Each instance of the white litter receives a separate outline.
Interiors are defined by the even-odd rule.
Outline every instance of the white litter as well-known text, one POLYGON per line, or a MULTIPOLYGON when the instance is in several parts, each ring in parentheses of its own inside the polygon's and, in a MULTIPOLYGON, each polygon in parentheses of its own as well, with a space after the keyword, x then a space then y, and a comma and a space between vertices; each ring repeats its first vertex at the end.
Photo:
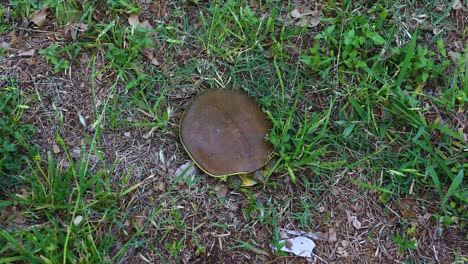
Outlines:
MULTIPOLYGON (((298 231, 282 229, 283 232, 290 235, 296 236, 297 237, 288 238, 280 240, 280 244, 285 244, 280 250, 284 252, 292 253, 297 256, 309 258, 313 257, 313 250, 316 246, 316 245, 311 238, 317 239, 317 236, 315 234, 303 231, 298 231)), ((272 248, 276 251, 279 250, 275 247, 272 248)))

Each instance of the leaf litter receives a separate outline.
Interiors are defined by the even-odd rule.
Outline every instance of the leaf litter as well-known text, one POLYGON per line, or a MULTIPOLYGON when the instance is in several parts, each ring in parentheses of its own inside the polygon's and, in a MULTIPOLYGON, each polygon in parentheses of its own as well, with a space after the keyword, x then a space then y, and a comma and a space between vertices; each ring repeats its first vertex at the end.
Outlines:
MULTIPOLYGON (((315 233, 319 239, 314 241, 326 241, 330 243, 334 243, 340 239, 340 242, 335 244, 334 246, 338 246, 334 252, 333 250, 327 251, 326 247, 321 244, 314 251, 320 250, 321 256, 326 256, 330 259, 337 258, 337 254, 340 257, 346 257, 355 260, 357 260, 358 255, 354 256, 355 252, 354 247, 358 253, 364 247, 358 243, 353 242, 354 237, 359 237, 369 231, 379 234, 379 231, 384 234, 391 235, 394 230, 399 231, 398 223, 391 219, 389 220, 383 215, 379 215, 374 212, 374 217, 368 225, 370 227, 361 227, 359 230, 355 225, 359 226, 356 221, 353 225, 353 219, 351 220, 350 225, 346 225, 346 215, 343 215, 344 211, 336 206, 339 202, 343 202, 345 209, 349 204, 348 197, 360 198, 355 189, 347 190, 345 185, 340 185, 336 196, 332 195, 326 198, 324 202, 326 208, 330 208, 333 212, 329 223, 323 225, 325 231, 328 227, 328 232, 324 232, 325 236, 318 236, 319 231, 315 233), (341 236, 345 236, 346 232, 350 232, 349 237, 343 238, 341 236), (381 219, 385 219, 386 223, 384 225, 380 223, 381 219), (344 219, 344 225, 339 223, 340 219, 344 219), (338 202, 335 200, 342 199, 338 202), (340 235, 336 235, 337 231, 340 235), (373 225, 377 228, 372 228, 373 225), (335 227, 331 227, 329 226, 337 226, 335 227)), ((394 243, 384 244, 372 244, 372 241, 366 241, 362 240, 364 246, 369 246, 370 243, 372 249, 380 255, 383 251, 378 248, 382 247, 386 248, 386 253, 382 255, 383 259, 387 258, 395 260, 402 258, 397 255, 397 252, 394 248, 394 243)), ((222 254, 227 255, 224 257, 229 257, 229 255, 240 254, 245 254, 245 252, 236 252, 226 251, 226 243, 229 243, 229 237, 225 237, 223 243, 225 243, 221 250, 216 250, 218 242, 210 244, 210 240, 204 240, 205 246, 210 254, 213 254, 208 256, 214 257, 214 254, 222 254), (215 250, 209 252, 210 248, 215 250)), ((259 241, 263 240, 268 241, 268 238, 262 233, 266 233, 259 224, 255 230, 255 237, 260 236, 260 238, 255 238, 259 241)), ((217 211, 209 207, 214 205, 206 201, 200 203, 200 208, 205 208, 202 210, 209 210, 208 212, 213 213, 213 212, 221 214, 223 211, 217 211)), ((379 201, 373 196, 371 191, 368 198, 366 197, 370 206, 365 210, 373 210, 374 203, 379 201)), ((428 220, 426 224, 436 226, 437 224, 428 211, 423 217, 428 220)), ((323 218, 323 214, 325 207, 323 207, 314 217, 314 222, 319 223, 320 219, 323 218)), ((243 239, 247 239, 248 235, 252 236, 252 233, 242 231, 237 232, 237 236, 243 235, 243 239)), ((362 219, 363 212, 353 212, 355 214, 355 220, 359 222, 359 219, 362 219)), ((155 183, 154 188, 162 191, 165 189, 164 184, 160 184, 155 183)), ((298 17, 294 18, 294 22, 300 22, 301 16, 307 13, 301 10, 298 17)), ((39 93, 49 90, 51 86, 37 88, 39 93)), ((242 214, 242 199, 236 201, 232 204, 239 204, 239 209, 242 214)), ((426 255, 420 255, 423 260, 428 256, 428 252, 420 252, 426 255)), ((211 184, 216 183, 216 179, 208 179, 207 181, 211 184)), ((122 154, 128 155, 132 153, 129 151, 122 154)), ((154 140, 148 143, 156 144, 154 140)), ((234 232, 229 236, 234 238, 234 232)), ((343 261, 343 259, 338 258, 338 262, 343 261)), ((234 225, 234 224, 227 220, 227 223, 234 225)), ((18 43, 22 38, 18 37, 18 43)), ((148 162, 150 166, 155 164, 148 162)), ((164 183, 163 179, 161 179, 160 183, 164 183)), ((48 18, 45 15, 44 21, 48 18)), ((232 198, 230 194, 227 198, 232 198)), ((21 218, 16 220, 21 222, 21 218)), ((148 58, 149 54, 144 56, 148 58)), ((55 82, 59 84, 58 79, 55 82)), ((149 157, 144 157, 145 159, 149 159, 149 157)), ((14 42, 12 37, 11 43, 14 42)), ((84 73, 85 69, 81 69, 84 73)), ((140 150, 144 150, 141 146, 140 150)), ((359 211, 363 211, 362 207, 359 211)), ((241 224, 245 224, 245 222, 241 222, 241 224)), ((442 230, 446 230, 443 226, 442 230)), ((386 243, 382 241, 378 243, 386 243)), ((439 245, 434 245, 438 248, 439 245)), ((10 46, 16 46, 14 45, 10 44, 10 46)), ((238 228, 236 231, 242 229, 238 228)), ((298 14, 292 14, 296 16, 298 14)), ((71 132, 74 129, 70 129, 71 132)), ((190 192, 188 195, 192 195, 190 192)), ((140 201, 143 203, 146 201, 140 201)), ((237 214, 240 211, 236 211, 237 214)))
POLYGON ((30 19, 31 22, 35 24, 38 28, 42 28, 46 23, 47 19, 47 17, 49 14, 48 8, 42 8, 44 9, 40 9, 34 12, 30 19))

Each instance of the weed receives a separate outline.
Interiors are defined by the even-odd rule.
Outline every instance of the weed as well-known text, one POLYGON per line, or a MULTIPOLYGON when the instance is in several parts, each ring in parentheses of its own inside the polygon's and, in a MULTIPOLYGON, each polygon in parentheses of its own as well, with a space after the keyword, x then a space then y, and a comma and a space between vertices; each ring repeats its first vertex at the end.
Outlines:
POLYGON ((397 244, 399 248, 399 254, 402 254, 404 250, 408 249, 412 250, 416 250, 417 248, 417 242, 415 238, 409 239, 406 235, 402 236, 399 234, 397 234, 393 239, 397 244))
POLYGON ((69 61, 63 58, 57 58, 57 54, 58 55, 64 51, 63 49, 61 50, 57 50, 59 44, 55 43, 44 49, 40 51, 39 50, 39 54, 44 55, 44 59, 49 62, 53 64, 54 71, 57 73, 63 70, 66 70, 69 66, 69 61))
POLYGON ((29 108, 24 103, 22 92, 18 88, 16 80, 8 80, 2 79, 1 81, 6 83, 5 87, 0 88, 0 141, 0 169, 0 185, 2 193, 18 183, 21 178, 19 176, 29 160, 29 151, 33 151, 29 145, 28 140, 34 132, 33 126, 21 123, 24 111, 29 108))

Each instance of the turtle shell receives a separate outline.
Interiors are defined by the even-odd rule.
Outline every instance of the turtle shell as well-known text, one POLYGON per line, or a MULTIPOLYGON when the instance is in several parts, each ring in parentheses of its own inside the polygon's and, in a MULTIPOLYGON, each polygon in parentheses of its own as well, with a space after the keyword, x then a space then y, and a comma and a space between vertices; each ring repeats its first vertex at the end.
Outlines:
POLYGON ((214 89, 205 92, 195 97, 182 116, 180 127, 180 134, 181 140, 187 152, 198 166, 209 175, 219 177, 255 171, 264 165, 269 159, 273 151, 273 147, 270 142, 265 139, 272 125, 265 115, 252 99, 242 92, 223 89, 214 89))

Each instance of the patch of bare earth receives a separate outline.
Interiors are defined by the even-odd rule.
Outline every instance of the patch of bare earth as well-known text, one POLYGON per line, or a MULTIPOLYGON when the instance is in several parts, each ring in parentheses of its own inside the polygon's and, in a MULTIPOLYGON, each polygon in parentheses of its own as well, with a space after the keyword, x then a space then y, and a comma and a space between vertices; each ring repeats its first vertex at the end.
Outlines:
MULTIPOLYGON (((140 183, 140 187, 125 197, 119 204, 122 211, 129 216, 123 228, 108 230, 103 226, 99 232, 114 232, 117 239, 115 253, 136 231, 135 227, 144 228, 138 249, 128 249, 124 263, 160 263, 162 258, 170 260, 174 258, 167 246, 180 241, 184 241, 177 262, 192 263, 388 263, 409 260, 416 263, 450 263, 454 258, 454 252, 468 252, 468 242, 459 229, 441 226, 430 214, 437 213, 438 204, 429 189, 427 197, 405 198, 389 204, 384 203, 378 193, 363 189, 351 183, 349 179, 363 180, 358 171, 344 173, 335 178, 336 182, 318 197, 310 193, 301 185, 284 184, 275 189, 258 187, 250 189, 257 201, 264 206, 275 205, 276 228, 299 229, 298 220, 290 218, 292 214, 302 212, 303 208, 299 207, 301 201, 313 198, 317 203, 313 208, 306 231, 319 234, 313 260, 290 256, 277 256, 270 248, 274 233, 272 222, 261 222, 257 212, 248 213, 251 203, 248 196, 237 190, 229 190, 224 197, 218 198, 215 188, 219 181, 197 172, 196 176, 198 180, 190 184, 183 181, 175 182, 174 171, 190 159, 183 151, 178 140, 177 125, 180 114, 195 90, 190 90, 185 95, 171 94, 167 103, 173 107, 176 114, 165 132, 156 132, 148 138, 149 128, 103 128, 102 140, 98 147, 102 152, 108 164, 117 161, 113 174, 115 182, 114 188, 117 193, 122 176, 131 171, 129 186, 140 183), (398 234, 418 240, 417 249, 400 251, 393 238, 398 234), (235 248, 242 240, 256 248, 251 250, 235 248), (415 232, 407 233, 412 226, 415 232)), ((60 162, 67 163, 62 149, 54 149, 56 134, 60 134, 75 158, 79 158, 82 144, 87 144, 85 136, 92 137, 95 132, 91 126, 97 119, 94 102, 104 102, 110 94, 112 75, 96 79, 95 85, 97 100, 92 98, 91 70, 88 66, 91 51, 83 51, 64 73, 54 74, 51 66, 37 52, 53 43, 58 29, 50 27, 40 30, 25 28, 15 31, 14 36, 22 37, 10 49, 0 68, 0 74, 18 80, 20 89, 25 93, 30 108, 25 115, 25 122, 33 124, 38 130, 31 143, 37 145, 43 155, 48 151, 54 152, 60 162)), ((165 18, 168 7, 157 0, 148 7, 165 18)), ((0 42, 12 43, 12 34, 0 36, 0 42)), ((128 118, 143 118, 129 111, 128 118)), ((275 175, 274 179, 282 182, 281 175, 275 175)), ((96 67, 102 67, 103 62, 98 59, 96 67)), ((99 160, 94 158, 95 163, 99 166, 99 160)))

